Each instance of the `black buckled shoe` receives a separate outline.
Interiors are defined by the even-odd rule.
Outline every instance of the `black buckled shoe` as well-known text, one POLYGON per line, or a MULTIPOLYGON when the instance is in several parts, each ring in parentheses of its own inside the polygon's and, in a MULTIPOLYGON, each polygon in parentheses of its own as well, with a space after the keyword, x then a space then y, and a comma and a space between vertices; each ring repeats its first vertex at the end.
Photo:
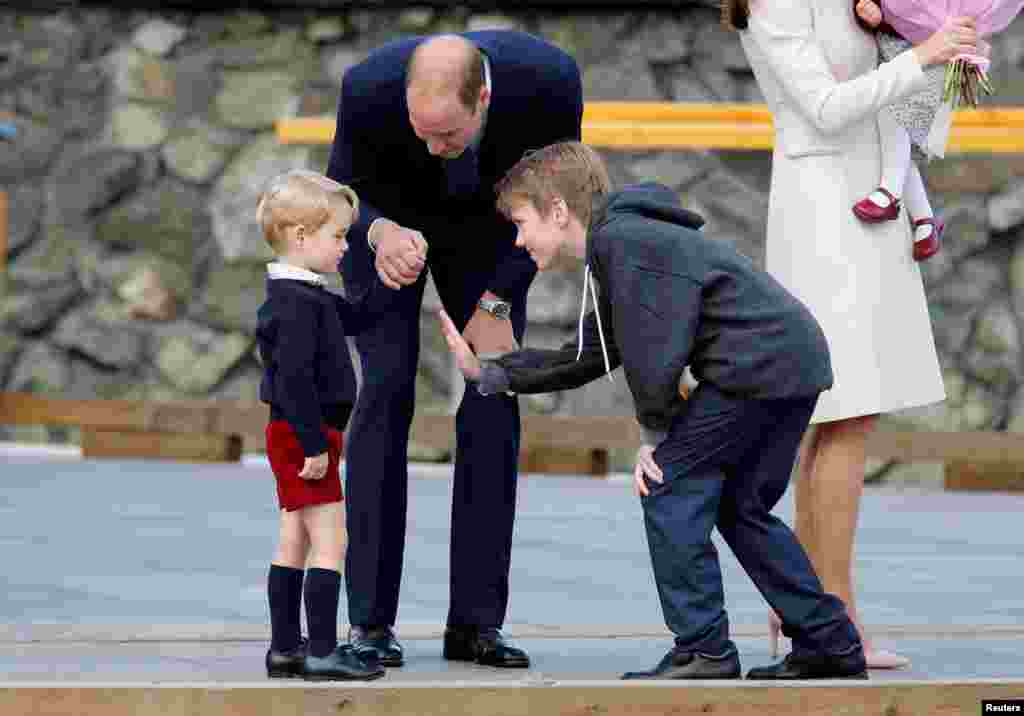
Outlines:
POLYGON ((791 653, 783 661, 773 665, 753 668, 747 674, 747 679, 772 680, 834 679, 868 679, 867 668, 862 648, 858 645, 846 654, 838 655, 798 655, 791 653))
POLYGON ((383 667, 401 667, 404 663, 403 649, 390 626, 372 627, 352 626, 349 635, 349 641, 354 651, 364 660, 376 659, 383 667))
POLYGON ((480 665, 509 668, 528 668, 530 664, 528 655, 522 650, 508 643, 497 628, 456 627, 447 627, 444 636, 443 657, 448 660, 465 661, 473 661, 480 665))
POLYGON ((625 680, 658 679, 662 680, 683 679, 732 679, 741 677, 741 670, 739 657, 735 646, 731 646, 720 655, 711 655, 699 652, 684 651, 674 648, 668 652, 654 668, 648 671, 627 672, 621 678, 625 680))
POLYGON ((306 638, 301 638, 298 646, 291 650, 286 652, 277 651, 272 648, 267 651, 265 662, 268 678, 301 678, 303 674, 303 665, 308 645, 306 638))
POLYGON ((381 677, 386 673, 377 661, 366 661, 362 659, 355 653, 349 644, 339 646, 325 657, 316 657, 308 652, 305 657, 303 667, 303 678, 310 681, 361 680, 370 681, 381 677))

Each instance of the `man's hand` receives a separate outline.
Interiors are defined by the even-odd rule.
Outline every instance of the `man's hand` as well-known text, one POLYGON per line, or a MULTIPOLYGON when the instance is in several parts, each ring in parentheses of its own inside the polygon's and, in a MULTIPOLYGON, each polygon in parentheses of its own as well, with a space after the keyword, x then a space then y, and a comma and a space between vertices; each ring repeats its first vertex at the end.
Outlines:
POLYGON ((663 474, 661 470, 654 460, 653 455, 655 448, 653 445, 642 445, 638 450, 634 472, 634 493, 638 496, 647 496, 649 492, 644 476, 653 481, 659 483, 663 483, 663 474))
POLYGON ((468 343, 458 331, 455 325, 445 311, 441 309, 438 314, 445 339, 456 361, 457 366, 467 379, 475 381, 479 380, 481 371, 481 365, 479 360, 468 343))
MULTIPOLYGON (((466 326, 463 335, 477 355, 486 357, 504 354, 519 349, 513 334, 511 321, 497 318, 478 306, 466 326)), ((499 298, 490 292, 485 292, 483 298, 494 300, 499 298)))
POLYGON ((372 237, 376 245, 376 254, 375 265, 378 275, 383 283, 390 288, 397 290, 404 286, 410 285, 417 280, 425 265, 428 244, 421 233, 401 226, 393 221, 382 219, 374 223, 372 230, 372 237))
POLYGON ((308 480, 321 480, 326 474, 328 466, 328 454, 325 452, 313 457, 309 457, 305 458, 303 467, 299 474, 300 478, 308 480))

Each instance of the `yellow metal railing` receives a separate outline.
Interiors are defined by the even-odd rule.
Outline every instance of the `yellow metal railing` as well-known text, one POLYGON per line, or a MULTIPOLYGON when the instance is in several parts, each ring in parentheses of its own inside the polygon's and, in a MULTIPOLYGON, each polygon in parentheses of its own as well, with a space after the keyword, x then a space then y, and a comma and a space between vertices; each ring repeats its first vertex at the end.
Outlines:
MULTIPOLYGON (((767 150, 773 147, 774 132, 770 114, 766 106, 758 104, 634 102, 590 102, 584 107, 583 140, 595 146, 619 149, 686 149, 767 150)), ((1024 153, 1024 107, 992 107, 982 109, 958 110, 955 115, 948 147, 949 153, 1024 153)), ((275 124, 279 142, 294 144, 324 144, 332 141, 335 127, 334 117, 283 118, 275 124)))

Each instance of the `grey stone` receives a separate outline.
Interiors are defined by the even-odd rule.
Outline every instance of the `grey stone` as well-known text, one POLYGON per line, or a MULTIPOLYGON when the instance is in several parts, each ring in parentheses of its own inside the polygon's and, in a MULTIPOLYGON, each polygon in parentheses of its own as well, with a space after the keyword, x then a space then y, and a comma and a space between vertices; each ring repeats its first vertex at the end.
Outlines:
POLYGON ((135 31, 132 37, 133 44, 140 49, 152 55, 165 56, 171 53, 174 49, 187 35, 187 29, 162 19, 158 18, 147 22, 135 31))
POLYGON ((1006 190, 990 198, 988 207, 989 223, 992 229, 999 232, 1006 231, 1019 225, 1024 221, 1024 182, 1018 182, 1006 190))
POLYGON ((193 289, 192 272, 173 261, 148 251, 139 251, 128 254, 120 254, 110 257, 97 267, 97 276, 102 283, 110 289, 116 291, 118 287, 144 271, 150 271, 160 276, 162 285, 166 288, 179 300, 186 302, 190 300, 193 289))
POLYGON ((1004 280, 1004 269, 981 259, 970 259, 961 263, 955 275, 945 282, 932 294, 941 302, 950 306, 975 306, 982 305, 999 290, 1004 280))
POLYGON ((34 335, 42 332, 54 324, 65 311, 81 297, 81 286, 74 281, 50 286, 30 293, 20 293, 7 297, 4 302, 3 314, 4 322, 22 334, 34 335))
POLYGON ((621 42, 632 19, 624 14, 575 14, 571 15, 563 14, 551 15, 545 14, 539 18, 538 23, 540 35, 573 56, 583 69, 588 69, 591 64, 610 61, 618 55, 621 48, 621 42))
POLYGON ((347 70, 361 61, 365 54, 352 49, 343 47, 328 53, 323 54, 322 66, 323 74, 328 78, 338 83, 339 86, 344 75, 347 70))
POLYGON ((4 387, 13 368, 24 345, 23 339, 12 334, 0 330, 0 388, 4 387))
POLYGON ((138 100, 151 103, 168 103, 175 99, 178 84, 175 80, 173 66, 168 62, 146 54, 134 48, 126 47, 114 51, 103 60, 111 76, 115 95, 120 98, 138 100))
POLYGON ((53 197, 62 216, 69 222, 97 212, 136 188, 142 177, 142 162, 137 154, 123 149, 102 149, 92 152, 70 163, 54 179, 53 197))
MULTIPOLYGON (((1012 432, 1024 432, 1024 388, 1018 390, 1016 395, 1011 402, 1007 431, 1012 432)), ((2 361, 2 351, 0 351, 0 361, 2 361)))
POLYGON ((174 294, 165 284, 163 276, 150 267, 143 267, 117 288, 118 296, 127 304, 130 315, 135 318, 164 321, 173 320, 177 312, 177 302, 174 294))
POLYGON ((723 69, 715 58, 703 60, 699 59, 691 62, 690 67, 703 84, 707 87, 715 100, 723 102, 734 102, 740 98, 741 82, 734 73, 723 69))
POLYGON ((202 321, 221 329, 239 331, 251 334, 255 334, 258 307, 265 298, 266 268, 262 263, 241 262, 226 264, 210 271, 206 280, 205 290, 201 298, 198 308, 201 312, 202 321))
POLYGON ((40 238, 35 241, 24 251, 18 255, 9 267, 9 277, 15 285, 36 288, 43 288, 73 280, 75 273, 74 247, 78 241, 88 241, 90 230, 87 226, 63 225, 45 225, 41 231, 40 238))
POLYGON ((1009 278, 1012 300, 1014 308, 1018 315, 1024 315, 1024 242, 1019 242, 1013 252, 1009 267, 1009 278))
POLYGON ((637 160, 630 164, 629 171, 634 181, 657 181, 677 190, 684 188, 705 175, 708 170, 704 158, 699 155, 668 153, 659 153, 655 155, 637 160))
POLYGON ((975 318, 981 307, 959 305, 953 306, 943 305, 939 300, 929 302, 929 311, 932 318, 933 329, 937 345, 946 354, 957 355, 970 347, 969 341, 975 322, 975 318))
POLYGON ((768 201, 767 196, 748 184, 745 180, 732 174, 723 168, 717 168, 686 191, 687 198, 698 201, 716 213, 729 217, 742 226, 749 228, 749 233, 753 235, 763 233, 767 220, 768 201))
POLYGON ((279 173, 293 169, 307 168, 309 150, 305 147, 279 144, 273 134, 265 134, 256 138, 237 155, 217 182, 209 202, 214 235, 225 259, 231 261, 246 258, 257 260, 269 260, 272 255, 262 238, 260 230, 255 221, 255 209, 259 196, 268 181, 279 173))
POLYGON ((135 103, 125 103, 114 108, 112 114, 112 127, 114 143, 120 147, 132 150, 143 150, 158 146, 167 138, 169 127, 165 114, 153 106, 135 103))
POLYGON ((643 21, 639 28, 625 41, 623 53, 626 56, 636 56, 654 64, 674 64, 686 60, 690 53, 693 33, 693 29, 684 25, 675 18, 664 14, 650 14, 643 21))
POLYGON ((232 37, 249 37, 265 33, 273 26, 273 22, 266 14, 248 11, 241 11, 227 17, 223 23, 223 29, 226 34, 232 37))
POLYGON ((14 392, 26 392, 42 394, 62 394, 71 381, 70 369, 65 355, 45 342, 28 342, 23 348, 7 383, 7 390, 14 392))
POLYGON ((53 340, 55 344, 69 350, 74 350, 84 355, 93 361, 109 368, 128 369, 133 368, 142 360, 144 353, 144 340, 141 334, 130 328, 100 320, 87 308, 65 317, 54 330, 53 340))
POLYGON ((713 63, 727 72, 738 71, 750 71, 750 65, 739 39, 739 33, 723 28, 714 12, 702 13, 703 17, 699 25, 699 30, 694 33, 692 52, 693 57, 703 58, 713 63))
POLYGON ((239 333, 220 334, 198 327, 191 337, 173 338, 162 341, 157 351, 156 364, 162 375, 178 389, 191 394, 204 394, 220 383, 231 369, 251 351, 253 343, 251 339, 239 333))
POLYGON ((469 19, 466 26, 467 31, 494 30, 523 30, 524 26, 520 19, 506 15, 498 14, 482 14, 480 15, 472 15, 469 19))
POLYGON ((306 39, 316 44, 329 43, 337 41, 343 38, 348 31, 347 25, 343 17, 337 16, 315 18, 307 25, 305 33, 306 39))
POLYGON ((558 326, 572 326, 577 321, 582 298, 582 286, 575 277, 565 272, 551 272, 539 273, 531 285, 527 307, 527 318, 529 322, 558 326))
POLYGON ((1020 351, 1020 344, 1017 320, 1009 306, 1000 302, 988 308, 980 317, 974 339, 976 344, 982 349, 991 353, 1001 354, 1020 351))
POLYGON ((679 102, 711 102, 716 100, 715 94, 709 86, 704 82, 696 71, 690 65, 684 65, 673 70, 667 78, 671 88, 672 99, 679 102))
POLYGON ((228 71, 222 75, 223 85, 215 100, 216 117, 226 126, 243 129, 259 130, 272 128, 277 120, 292 113, 296 103, 300 81, 292 74, 274 71, 228 71))
POLYGON ((4 187, 0 189, 6 193, 8 202, 7 251, 10 256, 16 254, 36 238, 43 204, 41 191, 38 187, 28 183, 22 183, 9 187, 4 187))
POLYGON ((97 239, 110 247, 135 250, 144 249, 173 261, 185 271, 192 271, 204 254, 203 250, 211 235, 210 225, 203 194, 190 187, 168 179, 159 184, 134 196, 105 213, 97 227, 97 239))
POLYGON ((435 13, 432 9, 423 7, 416 7, 404 10, 399 14, 398 21, 399 28, 404 32, 415 34, 422 34, 428 30, 434 21, 435 17, 435 13))
POLYGON ((646 101, 654 101, 663 99, 649 67, 645 61, 633 59, 624 63, 611 61, 586 67, 583 71, 583 92, 585 100, 646 101))
MULTIPOLYGON (((1020 373, 1018 355, 996 354, 975 348, 966 353, 963 359, 965 368, 971 376, 975 378, 996 394, 1005 395, 1016 388, 1020 383, 1020 373)), ((965 401, 964 410, 970 405, 965 401)))
POLYGON ((174 80, 174 102, 168 109, 177 119, 184 119, 207 116, 220 89, 220 70, 215 64, 214 58, 208 54, 193 53, 183 56, 175 62, 173 74, 174 80))
POLYGON ((224 67, 231 69, 244 69, 250 71, 261 71, 288 66, 296 63, 310 60, 314 55, 312 47, 303 39, 299 30, 291 29, 276 33, 222 43, 214 48, 216 62, 224 67))
POLYGON ((19 182, 40 174, 49 167, 52 161, 59 151, 62 134, 57 129, 22 117, 15 117, 3 120, 14 125, 16 132, 15 139, 8 141, 0 141, 0 182, 19 182))
POLYGON ((199 184, 204 184, 210 181, 222 170, 234 148, 230 142, 218 141, 216 132, 210 128, 196 127, 170 138, 161 149, 161 155, 169 170, 182 179, 199 184))

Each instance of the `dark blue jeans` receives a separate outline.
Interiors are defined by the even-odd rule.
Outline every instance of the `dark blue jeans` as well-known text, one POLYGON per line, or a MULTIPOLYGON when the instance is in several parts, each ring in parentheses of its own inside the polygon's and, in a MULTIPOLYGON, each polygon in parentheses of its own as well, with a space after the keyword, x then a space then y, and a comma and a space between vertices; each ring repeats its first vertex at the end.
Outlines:
POLYGON ((675 419, 668 437, 655 451, 654 458, 664 474, 663 485, 649 481, 650 495, 641 498, 651 559, 665 620, 681 650, 718 654, 731 647, 720 565, 710 532, 715 526, 762 595, 783 621, 784 633, 793 640, 795 653, 842 654, 861 642, 841 600, 825 592, 806 554, 789 527, 771 512, 786 490, 802 436, 807 427, 817 398, 753 400, 728 396, 710 385, 702 384, 692 394, 685 412, 675 419))

